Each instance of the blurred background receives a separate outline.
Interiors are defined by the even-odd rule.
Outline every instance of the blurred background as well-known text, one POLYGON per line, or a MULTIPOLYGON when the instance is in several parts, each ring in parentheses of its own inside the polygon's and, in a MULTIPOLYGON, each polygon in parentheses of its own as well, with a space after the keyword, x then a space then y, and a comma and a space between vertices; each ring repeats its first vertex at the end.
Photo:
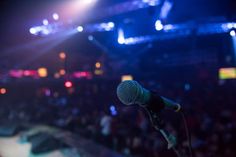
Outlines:
MULTIPOLYGON (((193 153, 195 157, 235 157, 236 139, 236 103, 235 99, 236 83, 236 2, 232 0, 70 0, 42 0, 38 1, 28 0, 0 0, 0 8, 0 134, 0 157, 7 157, 34 157, 88 157, 92 156, 103 157, 148 157, 175 156, 174 152, 167 150, 167 145, 161 135, 152 128, 147 115, 142 109, 136 106, 130 107, 121 104, 116 95, 116 87, 122 80, 137 80, 145 87, 182 104, 186 114, 188 124, 191 134, 193 153)), ((177 136, 179 150, 187 156, 189 156, 187 139, 181 117, 178 113, 163 111, 167 130, 177 136)))

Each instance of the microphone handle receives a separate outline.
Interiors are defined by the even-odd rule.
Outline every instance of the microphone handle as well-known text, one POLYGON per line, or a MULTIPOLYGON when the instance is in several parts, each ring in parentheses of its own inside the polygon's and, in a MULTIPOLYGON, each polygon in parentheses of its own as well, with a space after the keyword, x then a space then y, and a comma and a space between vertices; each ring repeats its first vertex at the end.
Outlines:
POLYGON ((165 107, 172 109, 176 112, 178 112, 182 109, 181 108, 180 104, 177 103, 171 100, 161 96, 161 98, 162 98, 165 105, 165 107))

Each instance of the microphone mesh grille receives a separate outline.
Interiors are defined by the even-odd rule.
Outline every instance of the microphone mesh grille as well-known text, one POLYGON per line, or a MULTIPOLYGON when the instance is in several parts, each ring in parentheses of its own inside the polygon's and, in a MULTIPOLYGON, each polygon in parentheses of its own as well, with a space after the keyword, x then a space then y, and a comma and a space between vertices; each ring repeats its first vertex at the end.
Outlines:
POLYGON ((136 100, 140 94, 141 92, 142 94, 142 87, 135 81, 131 81, 129 80, 127 81, 122 82, 118 85, 117 90, 117 95, 120 101, 126 105, 136 104, 136 100))

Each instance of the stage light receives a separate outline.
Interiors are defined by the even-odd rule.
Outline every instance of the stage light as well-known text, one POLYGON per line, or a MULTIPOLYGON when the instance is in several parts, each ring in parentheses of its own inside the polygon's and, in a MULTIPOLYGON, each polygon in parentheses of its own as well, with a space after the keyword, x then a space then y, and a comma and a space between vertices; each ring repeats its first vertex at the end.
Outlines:
POLYGON ((83 32, 84 28, 82 26, 78 26, 77 29, 78 32, 83 32))
POLYGON ((157 31, 161 31, 163 28, 164 27, 160 20, 157 20, 155 24, 155 27, 157 31))
POLYGON ((118 43, 120 44, 124 44, 125 43, 125 39, 123 38, 118 38, 118 43))
POLYGON ((133 76, 131 75, 123 75, 121 78, 122 83, 124 81, 130 80, 133 80, 133 76))
POLYGON ((42 27, 41 33, 44 35, 47 35, 51 33, 50 30, 49 30, 46 28, 42 27))
POLYGON ((110 106, 110 111, 111 115, 116 116, 117 115, 117 111, 115 106, 113 105, 110 106))
POLYGON ((99 62, 98 61, 95 65, 96 68, 101 68, 101 63, 99 62))
POLYGON ((115 25, 113 22, 109 22, 107 23, 102 23, 98 25, 98 29, 101 30, 110 31, 114 29, 115 25))
POLYGON ((191 89, 191 85, 187 83, 184 85, 184 87, 185 91, 189 91, 191 89))
POLYGON ((230 34, 232 37, 236 36, 236 34, 235 30, 231 30, 230 33, 230 34))
POLYGON ((4 95, 4 94, 8 93, 7 92, 6 88, 1 88, 0 90, 0 94, 4 95))
POLYGON ((67 59, 66 58, 66 53, 65 52, 61 52, 60 54, 59 52, 59 58, 63 60, 67 59))
POLYGON ((115 26, 114 22, 109 22, 108 25, 110 28, 114 28, 115 26))
POLYGON ((24 76, 30 76, 30 74, 31 74, 29 70, 26 70, 23 72, 24 76))
POLYGON ((35 35, 37 32, 38 31, 34 28, 30 28, 29 33, 30 31, 30 33, 35 35))
POLYGON ((95 75, 103 75, 104 71, 103 73, 103 70, 96 69, 94 72, 95 75))
POLYGON ((82 0, 82 3, 88 5, 86 4, 91 4, 97 1, 95 0, 82 0))
POLYGON ((221 80, 228 79, 236 79, 236 68, 234 67, 230 68, 220 68, 219 71, 219 77, 221 80))
POLYGON ((125 42, 124 31, 121 29, 119 29, 118 32, 118 43, 120 44, 124 44, 125 42))
POLYGON ((43 67, 38 69, 38 73, 39 77, 43 77, 41 78, 47 77, 48 73, 46 68, 43 67))
POLYGON ((170 12, 173 6, 173 2, 172 2, 169 0, 165 0, 163 5, 162 6, 160 14, 159 18, 160 17, 161 19, 165 19, 169 16, 168 15, 170 12))
POLYGON ((228 23, 227 26, 228 29, 232 29, 233 27, 233 23, 228 23))
POLYGON ((66 88, 71 88, 73 85, 71 81, 66 81, 64 85, 65 85, 66 88))
POLYGON ((88 38, 89 41, 93 41, 94 39, 95 38, 91 35, 89 35, 88 38))
POLYGON ((166 31, 170 31, 174 29, 175 28, 174 25, 169 24, 164 26, 163 25, 163 30, 166 31))
POLYGON ((55 12, 52 16, 54 20, 59 20, 59 15, 56 13, 55 12))
POLYGON ((50 22, 46 19, 43 20, 43 25, 48 25, 49 23, 50 22))
POLYGON ((65 69, 60 69, 59 73, 61 76, 66 74, 66 73, 65 69))
POLYGON ((60 74, 59 73, 55 73, 54 76, 54 78, 59 79, 60 78, 60 74))

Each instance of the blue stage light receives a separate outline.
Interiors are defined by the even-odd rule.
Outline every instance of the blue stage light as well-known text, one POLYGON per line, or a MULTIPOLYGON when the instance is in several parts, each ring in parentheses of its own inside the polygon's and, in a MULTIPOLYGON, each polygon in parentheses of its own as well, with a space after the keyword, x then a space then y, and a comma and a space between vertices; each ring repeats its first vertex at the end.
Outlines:
POLYGON ((160 20, 157 20, 155 24, 155 27, 157 31, 161 31, 163 28, 164 27, 160 20))
POLYGON ((125 40, 124 33, 122 29, 119 29, 118 32, 118 43, 120 44, 124 44, 125 42, 125 40))
POLYGON ((231 30, 230 33, 230 34, 232 37, 236 36, 236 34, 235 30, 231 30))
POLYGON ((54 20, 59 20, 59 15, 56 13, 55 12, 52 16, 54 20))
POLYGON ((43 20, 43 25, 48 25, 49 23, 50 22, 46 19, 43 20))
POLYGON ((34 28, 30 28, 29 33, 30 31, 30 33, 35 35, 37 32, 38 31, 34 28))
POLYGON ((83 32, 84 28, 82 26, 78 26, 77 29, 78 32, 83 32))
POLYGON ((115 26, 116 25, 112 22, 109 22, 108 25, 110 28, 114 28, 115 26))

